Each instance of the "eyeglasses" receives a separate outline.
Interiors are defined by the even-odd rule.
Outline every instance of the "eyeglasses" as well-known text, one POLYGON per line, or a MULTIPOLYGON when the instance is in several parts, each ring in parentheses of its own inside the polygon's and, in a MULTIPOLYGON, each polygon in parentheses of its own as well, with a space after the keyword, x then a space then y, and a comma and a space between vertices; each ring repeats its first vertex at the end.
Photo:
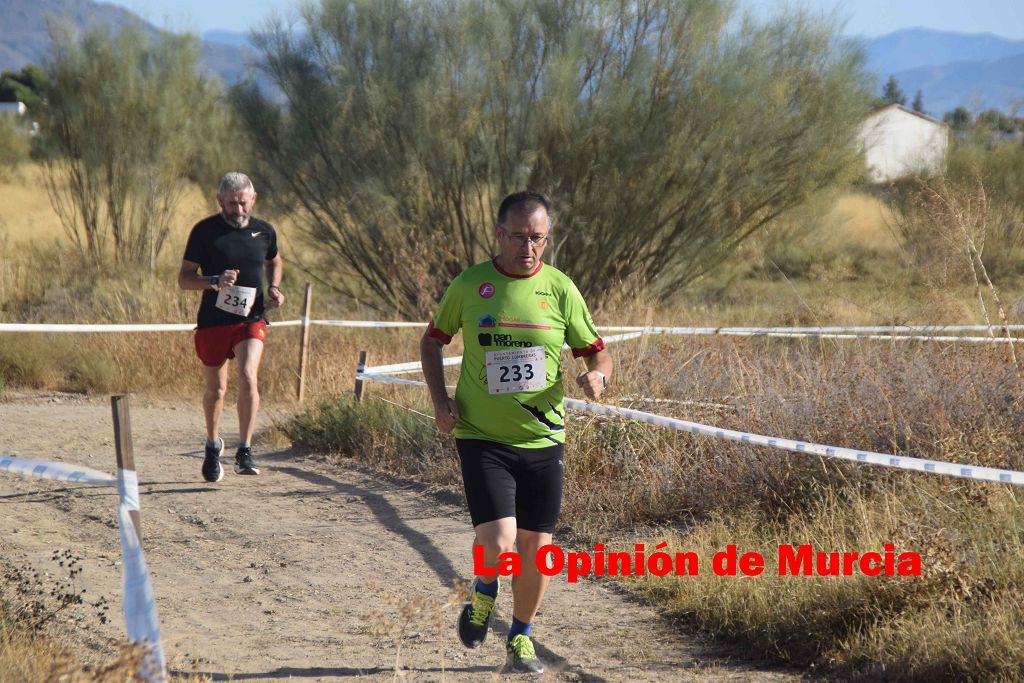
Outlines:
POLYGON ((548 239, 548 235, 527 235, 510 233, 504 228, 500 228, 506 237, 520 247, 525 245, 528 243, 533 247, 539 247, 544 245, 548 239))

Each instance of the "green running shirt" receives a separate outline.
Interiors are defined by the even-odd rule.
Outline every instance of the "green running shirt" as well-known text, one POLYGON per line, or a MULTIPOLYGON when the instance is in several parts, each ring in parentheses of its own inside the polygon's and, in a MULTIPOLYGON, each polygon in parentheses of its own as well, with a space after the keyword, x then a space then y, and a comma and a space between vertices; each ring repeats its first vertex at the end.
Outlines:
POLYGON ((564 442, 565 416, 560 354, 563 343, 568 343, 576 357, 592 355, 605 348, 582 296, 570 278, 552 266, 541 263, 532 274, 519 276, 503 273, 492 260, 468 268, 453 280, 440 302, 427 334, 447 345, 461 328, 464 332, 464 356, 455 398, 461 416, 453 431, 457 438, 488 440, 526 448, 541 448, 564 442), (536 346, 543 349, 543 370, 537 361, 541 350, 529 351, 536 346), (522 386, 538 386, 535 390, 515 391, 522 386), (487 360, 492 364, 489 383, 487 360))

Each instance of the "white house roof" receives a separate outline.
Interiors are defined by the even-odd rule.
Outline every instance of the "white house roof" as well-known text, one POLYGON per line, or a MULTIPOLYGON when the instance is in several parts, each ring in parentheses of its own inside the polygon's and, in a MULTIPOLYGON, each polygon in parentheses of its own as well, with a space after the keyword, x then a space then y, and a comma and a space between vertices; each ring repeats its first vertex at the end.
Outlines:
POLYGON ((891 109, 895 109, 900 111, 920 118, 937 125, 943 126, 948 128, 948 125, 942 121, 938 120, 923 113, 914 110, 898 103, 894 103, 874 108, 864 119, 869 119, 891 109))

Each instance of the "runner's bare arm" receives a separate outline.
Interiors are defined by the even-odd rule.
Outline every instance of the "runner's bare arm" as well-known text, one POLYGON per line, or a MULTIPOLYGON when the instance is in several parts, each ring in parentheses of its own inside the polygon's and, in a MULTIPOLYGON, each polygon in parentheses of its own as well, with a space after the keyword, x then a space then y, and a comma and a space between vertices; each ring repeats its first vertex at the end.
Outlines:
POLYGON ((459 419, 459 413, 455 401, 449 397, 444 379, 442 343, 425 332, 420 342, 421 362, 424 376, 431 397, 435 415, 435 421, 441 433, 450 433, 459 419))
POLYGON ((611 377, 613 366, 612 359, 609 352, 606 348, 585 358, 588 371, 578 376, 576 382, 583 390, 588 399, 595 400, 599 399, 611 377))
POLYGON ((280 283, 282 278, 283 260, 279 254, 273 258, 265 261, 265 267, 266 281, 268 286, 267 293, 271 307, 280 307, 284 302, 285 298, 280 289, 280 283))
MULTIPOLYGON (((211 287, 211 275, 199 275, 200 264, 184 259, 183 258, 182 263, 178 276, 178 287, 184 290, 203 290, 211 287)), ((219 281, 218 286, 229 286, 233 285, 237 278, 239 270, 227 270, 219 274, 219 281)))

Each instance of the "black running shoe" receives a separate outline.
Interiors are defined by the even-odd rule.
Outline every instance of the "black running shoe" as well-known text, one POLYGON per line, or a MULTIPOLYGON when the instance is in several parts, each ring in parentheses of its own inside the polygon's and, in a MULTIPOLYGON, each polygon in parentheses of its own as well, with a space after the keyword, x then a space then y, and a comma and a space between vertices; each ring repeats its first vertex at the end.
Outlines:
POLYGON ((224 449, 224 444, 223 439, 218 439, 215 446, 211 446, 208 442, 205 448, 205 455, 202 467, 202 474, 205 480, 212 483, 220 481, 223 476, 223 469, 220 462, 220 457, 224 449))
POLYGON ((240 446, 235 457, 235 461, 234 470, 236 474, 245 475, 258 475, 260 471, 255 462, 252 455, 251 447, 245 446, 240 446))
POLYGON ((469 603, 464 606, 457 623, 458 636, 463 644, 468 648, 477 648, 482 645, 487 635, 489 623, 496 599, 476 591, 474 582, 474 589, 471 594, 469 603))
POLYGON ((533 644, 529 637, 525 635, 518 635, 506 643, 507 660, 504 672, 510 672, 542 675, 545 669, 543 663, 537 658, 533 644))

